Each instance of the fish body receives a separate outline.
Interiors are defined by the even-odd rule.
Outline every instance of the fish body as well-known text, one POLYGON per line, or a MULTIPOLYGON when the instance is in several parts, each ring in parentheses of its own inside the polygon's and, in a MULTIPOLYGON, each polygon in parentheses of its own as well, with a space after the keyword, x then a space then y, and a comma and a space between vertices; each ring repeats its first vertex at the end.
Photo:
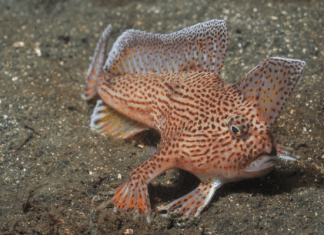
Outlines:
POLYGON ((132 30, 127 31, 118 38, 105 62, 105 48, 110 29, 110 25, 103 33, 98 43, 93 60, 89 68, 87 78, 87 88, 84 98, 89 100, 97 93, 100 97, 91 118, 91 128, 103 134, 126 138, 152 127, 161 133, 161 141, 156 151, 152 157, 132 170, 126 182, 117 189, 113 198, 115 209, 144 215, 151 211, 147 185, 154 178, 171 168, 178 168, 191 172, 202 181, 196 189, 166 206, 158 208, 171 213, 178 213, 184 218, 199 215, 202 209, 209 203, 217 188, 228 182, 262 176, 271 171, 280 158, 292 159, 270 134, 271 127, 280 114, 305 68, 305 62, 297 60, 276 57, 267 59, 252 70, 238 83, 232 85, 218 79, 224 61, 227 45, 227 26, 223 20, 213 20, 192 26, 171 34, 161 35, 132 30))

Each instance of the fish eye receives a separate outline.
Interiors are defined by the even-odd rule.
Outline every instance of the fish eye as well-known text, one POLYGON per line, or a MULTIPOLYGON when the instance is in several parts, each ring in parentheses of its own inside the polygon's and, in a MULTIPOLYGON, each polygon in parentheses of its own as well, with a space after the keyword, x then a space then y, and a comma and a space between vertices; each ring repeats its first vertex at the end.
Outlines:
POLYGON ((236 135, 240 132, 239 128, 238 128, 235 126, 231 126, 231 129, 234 135, 236 135))
POLYGON ((227 125, 228 123, 229 132, 230 130, 231 134, 237 137, 241 137, 245 135, 248 131, 249 127, 249 124, 245 122, 245 120, 241 118, 234 116, 229 119, 227 125))

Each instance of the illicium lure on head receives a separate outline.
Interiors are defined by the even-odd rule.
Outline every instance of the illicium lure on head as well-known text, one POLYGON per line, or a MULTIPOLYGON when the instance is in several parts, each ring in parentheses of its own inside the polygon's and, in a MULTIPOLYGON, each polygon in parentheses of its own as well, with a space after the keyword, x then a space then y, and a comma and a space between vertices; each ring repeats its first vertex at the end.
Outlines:
POLYGON ((171 168, 178 168, 191 172, 202 181, 196 189, 166 206, 158 208, 169 213, 177 213, 184 218, 197 216, 209 202, 217 189, 227 182, 262 176, 271 171, 280 158, 292 159, 270 134, 271 127, 280 114, 304 70, 306 65, 304 61, 276 57, 267 59, 253 69, 238 83, 231 86, 218 78, 224 61, 228 40, 227 26, 224 20, 213 20, 198 24, 170 34, 161 35, 134 30, 128 30, 121 35, 114 44, 106 59, 106 42, 112 26, 107 27, 100 38, 88 71, 85 99, 91 99, 96 93, 100 96, 91 118, 91 128, 103 134, 125 139, 149 128, 153 128, 160 132, 162 141, 152 157, 132 170, 126 182, 117 189, 112 200, 115 210, 119 209, 125 212, 133 212, 137 214, 147 214, 152 210, 146 185, 154 178, 171 168))

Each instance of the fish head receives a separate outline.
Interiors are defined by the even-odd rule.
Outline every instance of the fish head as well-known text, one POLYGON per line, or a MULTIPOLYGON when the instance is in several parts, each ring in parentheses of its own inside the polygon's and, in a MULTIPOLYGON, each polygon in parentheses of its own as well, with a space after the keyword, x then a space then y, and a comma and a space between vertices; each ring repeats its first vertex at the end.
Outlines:
POLYGON ((238 116, 237 114, 230 117, 227 122, 227 127, 229 132, 232 136, 234 141, 247 147, 245 151, 251 153, 255 153, 252 155, 259 155, 262 151, 269 154, 272 150, 272 140, 270 131, 270 127, 266 125, 261 121, 257 119, 259 119, 257 115, 250 115, 248 111, 246 115, 242 114, 238 116))
POLYGON ((227 162, 231 170, 232 174, 228 174, 230 180, 234 180, 244 178, 251 178, 264 175, 271 171, 276 164, 279 158, 276 155, 275 143, 270 131, 271 126, 265 124, 257 115, 257 113, 248 103, 245 108, 240 109, 245 111, 239 114, 235 114, 229 117, 225 128, 227 133, 229 145, 225 147, 223 151, 227 157, 225 162, 227 162))
POLYGON ((259 65, 249 73, 238 83, 233 85, 235 94, 239 96, 237 100, 234 113, 228 115, 226 128, 229 142, 227 146, 226 161, 235 174, 229 174, 230 180, 234 180, 262 176, 270 172, 277 163, 280 158, 291 159, 279 144, 278 145, 275 139, 271 134, 271 128, 280 115, 295 86, 303 73, 306 63, 299 60, 286 59, 277 57, 268 59, 259 65))

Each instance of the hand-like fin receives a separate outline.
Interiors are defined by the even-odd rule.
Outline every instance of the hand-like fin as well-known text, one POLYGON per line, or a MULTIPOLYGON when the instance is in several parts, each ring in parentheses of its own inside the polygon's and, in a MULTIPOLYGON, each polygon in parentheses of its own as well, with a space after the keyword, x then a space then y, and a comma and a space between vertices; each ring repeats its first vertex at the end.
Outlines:
POLYGON ((199 186, 194 190, 190 192, 182 197, 165 206, 158 207, 158 210, 161 211, 165 210, 169 213, 176 213, 182 216, 183 220, 192 216, 197 217, 201 212, 208 204, 212 198, 216 190, 224 184, 218 179, 216 179, 212 182, 201 182, 199 186))

